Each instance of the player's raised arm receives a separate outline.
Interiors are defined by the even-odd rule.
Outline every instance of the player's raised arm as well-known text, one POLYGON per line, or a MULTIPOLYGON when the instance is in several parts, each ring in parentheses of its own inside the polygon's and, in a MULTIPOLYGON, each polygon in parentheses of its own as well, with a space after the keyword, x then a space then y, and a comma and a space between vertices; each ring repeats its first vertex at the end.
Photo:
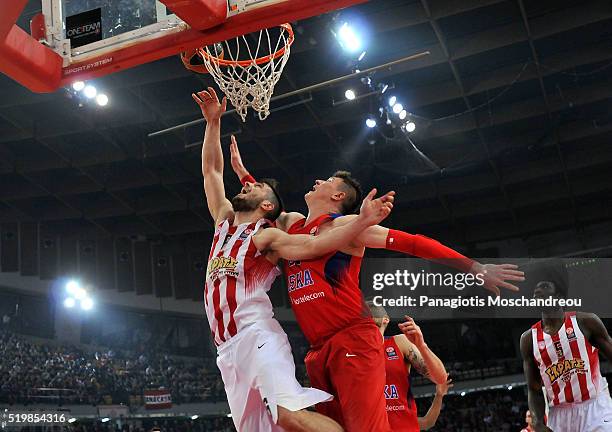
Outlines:
POLYGON ((209 210, 216 223, 225 218, 232 212, 232 207, 230 201, 226 198, 223 180, 223 155, 220 141, 221 115, 225 112, 226 106, 226 97, 220 102, 213 88, 209 87, 207 90, 192 94, 193 98, 199 106, 206 121, 206 127, 202 152, 202 172, 204 179, 204 188, 209 210))
POLYGON ((373 199, 377 189, 373 189, 363 201, 360 213, 347 224, 332 229, 318 236, 304 235, 290 235, 278 229, 266 229, 254 236, 253 241, 259 250, 274 254, 278 258, 283 258, 289 260, 302 260, 315 258, 330 252, 345 248, 354 236, 369 226, 375 225, 387 217, 393 208, 394 192, 389 192, 377 199, 373 199))
POLYGON ((403 334, 395 336, 395 340, 403 354, 405 359, 422 375, 426 377, 436 384, 442 384, 446 382, 448 375, 443 363, 431 350, 425 342, 422 332, 420 328, 411 317, 405 315, 406 321, 398 325, 403 334))
POLYGON ((525 376, 527 381, 528 393, 528 404, 532 417, 532 424, 535 432, 552 432, 545 424, 544 418, 545 414, 545 401, 542 389, 542 384, 537 365, 534 359, 531 330, 527 330, 521 337, 520 344, 520 349, 523 360, 523 367, 525 376))
MULTIPOLYGON (((234 135, 232 135, 230 145, 231 165, 234 172, 237 176, 243 186, 247 182, 255 183, 256 180, 250 173, 244 165, 239 149, 237 141, 234 135)), ((278 228, 284 231, 286 231, 295 220, 303 218, 303 215, 295 212, 289 212, 289 213, 282 211, 278 218, 276 219, 275 223, 278 228)))
POLYGON ((442 384, 436 385, 436 392, 434 398, 430 407, 428 411, 424 417, 419 417, 417 418, 420 430, 428 430, 432 428, 436 423, 441 411, 443 398, 448 392, 449 388, 453 388, 452 379, 448 379, 442 384))
MULTIPOLYGON (((509 281, 524 281, 524 272, 517 270, 517 265, 507 264, 496 265, 492 264, 482 264, 465 256, 435 240, 422 235, 416 235, 376 225, 365 230, 353 241, 353 245, 370 248, 385 249, 438 262, 465 272, 481 275, 485 288, 495 294, 500 296, 500 287, 512 291, 517 291, 520 289, 509 281)), ((334 223, 341 223, 346 218, 353 217, 349 215, 337 219, 334 223)))

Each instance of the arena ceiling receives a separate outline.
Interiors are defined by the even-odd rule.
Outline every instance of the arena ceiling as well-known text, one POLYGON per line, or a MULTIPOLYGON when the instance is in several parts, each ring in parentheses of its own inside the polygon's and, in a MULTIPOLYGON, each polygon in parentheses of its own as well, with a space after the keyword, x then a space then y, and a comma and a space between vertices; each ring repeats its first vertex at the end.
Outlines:
MULTIPOLYGON (((339 105, 348 86, 365 92, 359 79, 281 102, 264 123, 252 117, 243 125, 237 117, 224 117, 223 133, 237 132, 245 162, 255 175, 279 178, 288 208, 304 210, 303 195, 317 178, 326 178, 336 169, 350 169, 366 187, 393 188, 398 192, 397 206, 389 224, 465 246, 492 240, 530 236, 550 231, 573 230, 578 233, 611 218, 612 145, 612 4, 609 0, 580 2, 552 0, 424 0, 418 1, 376 0, 343 11, 341 17, 359 17, 369 33, 366 56, 358 66, 363 69, 423 51, 431 52, 427 57, 376 72, 370 79, 393 87, 381 98, 375 95, 339 105), (439 169, 425 163, 404 136, 390 137, 390 130, 366 130, 363 122, 369 113, 376 114, 388 95, 395 94, 409 112, 418 116, 412 141, 439 169)), ((189 94, 213 83, 209 77, 186 71, 176 56, 94 81, 112 100, 105 109, 79 102, 68 89, 51 94, 33 94, 4 76, 0 76, 0 222, 35 221, 54 232, 87 238, 141 236, 151 239, 187 240, 205 250, 213 228, 203 197, 200 158, 202 124, 149 139, 149 133, 201 117, 189 94)), ((331 32, 333 14, 298 22, 295 47, 275 94, 280 94, 350 73, 354 65, 343 55, 331 32)), ((228 156, 226 163, 228 191, 234 194, 239 188, 231 173, 228 156)), ((23 27, 39 7, 34 1, 20 22, 23 27)))

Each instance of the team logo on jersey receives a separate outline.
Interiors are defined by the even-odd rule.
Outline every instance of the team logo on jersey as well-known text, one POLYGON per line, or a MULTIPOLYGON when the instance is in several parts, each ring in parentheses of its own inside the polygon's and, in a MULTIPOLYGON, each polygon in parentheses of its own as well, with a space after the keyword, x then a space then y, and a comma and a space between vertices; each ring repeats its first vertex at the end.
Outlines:
POLYGON ((576 335, 574 331, 573 327, 567 327, 566 330, 566 332, 568 339, 576 339, 576 335))
POLYGON ((299 271, 294 274, 290 274, 288 277, 288 293, 308 286, 314 285, 314 281, 312 277, 310 269, 307 269, 303 271, 299 271))
POLYGON ((384 391, 385 397, 387 400, 392 399, 399 399, 399 395, 396 384, 392 384, 390 385, 385 385, 384 391))
POLYGON ((289 268, 290 267, 299 266, 301 265, 301 261, 297 260, 289 260, 287 264, 289 268))
POLYGON ((399 359, 399 357, 396 352, 396 350, 392 347, 388 347, 384 350, 386 351, 386 355, 388 360, 394 360, 399 359))
POLYGON ((540 341, 539 343, 538 341, 538 347, 540 350, 544 350, 546 347, 546 345, 544 341, 540 341))
POLYGON ((577 374, 583 374, 587 373, 584 360, 578 359, 572 358, 574 359, 561 360, 554 364, 548 367, 545 371, 550 380, 551 384, 552 384, 560 378, 566 382, 570 380, 572 375, 577 374))
POLYGON ((318 231, 318 227, 314 227, 310 230, 309 234, 312 236, 315 236, 316 235, 318 231))
POLYGON ((253 231, 252 229, 248 228, 247 228, 240 234, 239 239, 241 240, 245 240, 253 231))
POLYGON ((215 279, 223 274, 236 277, 238 276, 237 268, 238 262, 235 258, 231 257, 216 257, 209 261, 207 269, 207 277, 215 279))

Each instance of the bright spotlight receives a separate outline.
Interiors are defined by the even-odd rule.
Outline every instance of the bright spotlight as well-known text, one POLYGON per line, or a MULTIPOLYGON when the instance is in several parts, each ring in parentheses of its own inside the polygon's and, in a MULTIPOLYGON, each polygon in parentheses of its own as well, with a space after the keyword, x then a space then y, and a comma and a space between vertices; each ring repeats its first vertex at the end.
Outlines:
POLYGON ((345 92, 345 96, 347 100, 354 100, 356 96, 354 91, 351 89, 347 89, 345 92))
POLYGON ((86 298, 87 297, 87 293, 86 290, 80 287, 77 287, 73 293, 72 293, 74 297, 78 300, 82 300, 86 298))
POLYGON ((377 124, 375 119, 371 117, 370 117, 366 119, 366 126, 369 128, 374 128, 376 125, 377 124))
POLYGON ((402 104, 398 103, 397 103, 395 104, 394 104, 392 109, 395 114, 399 114, 403 109, 403 108, 402 104))
POLYGON ((104 94, 100 93, 102 94, 98 94, 96 98, 96 101, 99 106, 105 106, 108 104, 109 100, 108 96, 104 94))
POLYGON ((343 49, 347 51, 352 52, 358 51, 361 47, 361 43, 355 31, 351 28, 347 22, 344 22, 337 32, 337 37, 339 42, 343 49))
POLYGON ((464 391, 459 394, 462 396, 462 397, 466 395, 466 392, 464 391))
POLYGON ((85 83, 82 81, 77 81, 72 84, 72 88, 76 91, 78 92, 82 91, 85 87, 85 83))
POLYGON ((226 416, 226 417, 231 418, 232 418, 232 414, 230 413, 229 412, 226 416))
POLYGON ((413 122, 409 122, 411 121, 407 122, 405 127, 407 132, 411 133, 415 131, 416 127, 416 124, 413 122))
POLYGON ((90 99, 94 98, 97 94, 97 90, 94 86, 90 85, 87 85, 84 89, 83 91, 85 96, 90 99))
POLYGON ((94 304, 92 299, 88 297, 86 298, 84 298, 80 303, 82 311, 83 310, 90 310, 92 309, 94 304))
POLYGON ((66 421, 68 421, 68 423, 72 423, 76 422, 77 419, 75 418, 70 418, 66 421))
POLYGON ((358 61, 364 60, 362 59, 365 57, 366 53, 366 51, 362 51, 362 52, 358 58, 358 61))
POLYGON ((192 415, 191 418, 191 420, 195 420, 199 418, 199 416, 197 415, 192 415))
POLYGON ((70 294, 74 295, 80 288, 79 284, 77 281, 71 280, 66 285, 66 291, 70 294))
POLYGON ((511 385, 510 384, 507 388, 509 391, 513 389, 513 386, 511 385))
POLYGON ((399 118, 400 120, 404 120, 405 119, 407 115, 407 111, 406 110, 402 110, 399 114, 399 118))
POLYGON ((102 423, 106 423, 106 422, 110 421, 110 418, 106 417, 104 418, 102 418, 101 421, 102 423))
POLYGON ((392 107, 396 104, 397 98, 395 96, 391 96, 388 101, 390 107, 392 107))
POLYGON ((67 308, 72 308, 75 306, 76 302, 75 298, 69 297, 65 299, 63 305, 67 308))

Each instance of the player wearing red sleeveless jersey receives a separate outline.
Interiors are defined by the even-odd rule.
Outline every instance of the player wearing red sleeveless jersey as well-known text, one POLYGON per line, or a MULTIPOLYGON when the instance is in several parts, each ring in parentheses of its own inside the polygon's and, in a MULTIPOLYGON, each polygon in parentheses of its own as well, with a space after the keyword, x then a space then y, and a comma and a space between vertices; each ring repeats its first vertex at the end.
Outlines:
MULTIPOLYGON (((542 319, 523 334, 520 343, 524 369, 528 384, 528 400, 534 431, 575 432, 599 432, 612 431, 612 406, 607 383, 600 373, 598 352, 602 353, 608 360, 612 360, 612 340, 601 320, 595 314, 579 312, 565 312, 559 307, 550 307, 542 309, 542 319), (545 425, 545 399, 541 389, 543 385, 548 401, 549 412, 545 425)), ((562 260, 555 259, 537 263, 527 274, 527 281, 535 286, 534 297, 544 299, 551 297, 556 298, 563 298, 567 296, 568 280, 567 270, 562 260)))
POLYGON ((406 321, 398 326, 403 333, 390 337, 383 337, 390 320, 384 307, 375 305, 371 302, 366 302, 382 337, 384 349, 386 380, 384 393, 389 424, 394 432, 416 432, 432 427, 437 419, 437 415, 433 419, 436 408, 439 416, 439 404, 435 404, 434 410, 429 412, 426 419, 419 419, 417 415, 417 407, 411 392, 411 385, 409 377, 411 368, 429 379, 437 385, 446 385, 448 375, 442 362, 430 349, 426 344, 420 327, 410 317, 406 316, 406 321))
MULTIPOLYGON (((365 248, 381 248, 444 262, 461 270, 480 274, 485 288, 499 295, 500 287, 516 291, 517 287, 508 282, 522 280, 522 273, 513 265, 482 265, 431 239, 375 225, 365 230, 354 239, 349 246, 315 259, 287 262, 284 266, 292 307, 299 325, 312 347, 305 360, 307 371, 312 384, 335 395, 334 401, 317 405, 317 410, 335 419, 350 432, 374 431, 381 432, 389 430, 384 397, 384 370, 383 351, 378 330, 371 320, 370 312, 365 304, 358 284, 360 267, 365 248), (367 380, 370 390, 364 392, 362 378, 367 380)), ((338 172, 326 180, 317 180, 311 191, 305 195, 308 211, 308 218, 296 212, 282 214, 277 221, 277 227, 291 234, 304 234, 317 235, 350 222, 361 193, 359 185, 347 172, 338 172)), ((243 182, 253 180, 242 163, 235 138, 231 137, 232 168, 243 182)))
POLYGON ((287 337, 273 315, 271 302, 266 293, 279 272, 276 266, 278 259, 310 259, 333 250, 339 245, 347 245, 350 239, 367 227, 377 223, 388 215, 392 208, 393 192, 373 201, 375 189, 364 199, 360 217, 347 226, 332 230, 321 236, 291 236, 275 228, 270 228, 267 219, 275 220, 282 208, 280 198, 271 181, 247 183, 231 202, 226 198, 223 180, 223 156, 220 143, 220 118, 226 107, 226 98, 220 103, 213 89, 192 95, 200 107, 207 123, 202 153, 202 168, 207 204, 216 224, 207 270, 205 289, 205 307, 213 338, 218 348, 217 364, 223 379, 234 423, 239 432, 296 431, 342 431, 341 427, 331 419, 316 413, 305 411, 306 407, 331 399, 331 395, 321 390, 302 388, 295 378, 295 368, 287 337))

